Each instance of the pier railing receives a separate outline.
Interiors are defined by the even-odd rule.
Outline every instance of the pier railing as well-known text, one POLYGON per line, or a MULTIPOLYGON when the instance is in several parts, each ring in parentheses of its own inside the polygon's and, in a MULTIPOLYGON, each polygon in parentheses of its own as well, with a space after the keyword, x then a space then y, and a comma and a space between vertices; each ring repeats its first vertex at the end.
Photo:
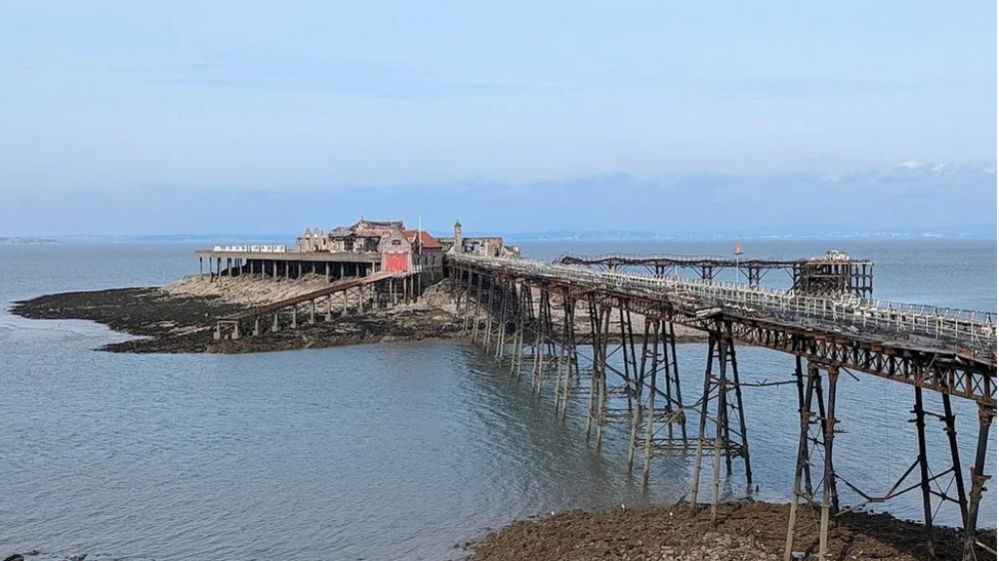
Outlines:
POLYGON ((850 295, 822 296, 801 295, 778 290, 735 283, 615 272, 599 272, 579 267, 551 264, 535 261, 460 255, 453 259, 507 272, 608 289, 677 303, 687 310, 706 310, 715 307, 747 317, 774 317, 804 325, 855 335, 865 334, 903 338, 918 336, 930 343, 937 340, 950 346, 957 345, 978 355, 996 357, 996 327, 994 313, 870 300, 850 295))

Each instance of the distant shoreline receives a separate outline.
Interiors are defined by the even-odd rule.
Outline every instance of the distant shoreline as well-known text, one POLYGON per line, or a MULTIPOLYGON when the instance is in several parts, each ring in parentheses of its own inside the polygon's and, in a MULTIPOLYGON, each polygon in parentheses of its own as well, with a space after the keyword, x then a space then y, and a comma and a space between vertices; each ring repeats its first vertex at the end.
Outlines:
MULTIPOLYGON (((864 241, 924 241, 928 242, 943 241, 998 242, 993 230, 992 235, 979 233, 895 232, 832 232, 809 234, 748 234, 740 232, 692 234, 663 234, 648 232, 583 232, 544 232, 522 233, 486 232, 482 235, 496 235, 515 243, 538 243, 561 242, 565 243, 594 242, 725 242, 737 239, 744 241, 771 242, 864 241)), ((116 244, 121 243, 151 244, 196 243, 214 244, 220 240, 241 241, 250 240, 263 243, 284 243, 295 239, 297 234, 267 234, 235 233, 229 234, 125 235, 81 235, 46 237, 0 237, 0 245, 116 244)), ((430 232, 447 237, 449 232, 430 232)))
POLYGON ((16 237, 0 237, 0 246, 9 245, 57 245, 63 242, 53 239, 44 238, 16 237))

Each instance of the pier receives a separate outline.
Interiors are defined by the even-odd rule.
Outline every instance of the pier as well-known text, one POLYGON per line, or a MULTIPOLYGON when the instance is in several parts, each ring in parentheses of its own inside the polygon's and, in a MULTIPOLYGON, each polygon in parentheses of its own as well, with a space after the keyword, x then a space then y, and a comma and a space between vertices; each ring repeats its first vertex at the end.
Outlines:
POLYGON ((784 559, 793 559, 799 504, 814 504, 820 508, 818 559, 826 559, 829 530, 838 515, 915 491, 922 496, 928 558, 934 559, 933 516, 942 503, 956 506, 964 526, 962 559, 975 560, 979 551, 994 554, 995 545, 977 542, 978 510, 989 478, 984 469, 995 412, 996 370, 996 328, 993 314, 869 300, 873 269, 868 262, 844 261, 838 270, 823 270, 849 283, 821 283, 823 290, 808 290, 807 260, 754 262, 754 267, 798 271, 790 290, 762 288, 756 283, 716 283, 713 272, 692 280, 665 274, 675 267, 736 267, 734 260, 656 256, 562 256, 556 264, 449 253, 447 262, 467 337, 518 377, 527 370, 535 393, 554 392, 556 416, 561 419, 576 402, 586 409, 586 437, 600 450, 607 424, 620 423, 627 428, 629 470, 641 458, 642 481, 647 486, 653 457, 664 454, 692 454, 695 462, 688 500, 694 504, 706 503, 713 520, 721 497, 720 484, 740 463, 749 496, 753 481, 748 420, 743 411, 745 383, 739 381, 738 345, 764 347, 796 358, 791 378, 758 385, 795 384, 799 409, 791 411, 800 426, 794 475, 784 559), (912 411, 917 434, 911 465, 886 493, 862 490, 835 471, 835 436, 849 419, 838 416, 835 391, 841 374, 874 376, 913 387, 912 411), (703 386, 680 388, 674 331, 681 325, 707 334, 703 386), (972 466, 962 467, 951 398, 968 400, 977 404, 979 425, 972 466), (951 461, 945 466, 929 466, 925 438, 928 419, 938 419, 947 435, 951 461), (845 485, 865 499, 855 506, 840 506, 838 490, 845 485), (927 411, 923 401, 924 391, 940 394, 942 411, 927 411), (652 267, 651 274, 623 273, 621 266, 652 267), (702 488, 702 473, 710 475, 710 486, 702 488), (688 415, 697 420, 695 432, 686 421, 688 415))
POLYGON ((973 561, 981 551, 995 554, 995 545, 977 541, 978 511, 990 477, 985 471, 996 398, 996 327, 994 314, 873 300, 873 263, 835 250, 814 258, 772 259, 713 256, 643 255, 562 255, 550 264, 521 258, 498 238, 465 238, 458 222, 453 238, 439 240, 391 221, 362 221, 349 228, 307 230, 292 252, 283 246, 227 246, 197 252, 200 261, 209 260, 209 277, 249 275, 277 281, 311 275, 324 276, 330 286, 216 320, 215 339, 238 339, 331 320, 336 316, 415 301, 427 286, 448 277, 464 335, 517 378, 528 373, 534 394, 552 393, 556 419, 565 419, 570 408, 580 407, 586 416, 585 438, 600 450, 608 434, 627 434, 628 471, 641 471, 642 486, 648 486, 655 457, 688 454, 694 462, 687 501, 707 509, 712 520, 717 518, 723 483, 737 474, 745 481, 745 496, 752 496, 751 423, 744 413, 745 388, 793 385, 797 393, 797 441, 789 444, 796 451, 784 558, 790 561, 796 553, 799 504, 819 508, 817 558, 826 560, 828 534, 839 516, 910 493, 921 494, 928 560, 935 558, 933 521, 941 506, 952 505, 959 513, 963 529, 962 559, 973 561), (912 387, 912 421, 916 429, 912 462, 887 491, 865 491, 836 471, 836 436, 851 419, 836 406, 837 384, 842 375, 879 377, 912 387), (738 348, 756 346, 794 357, 794 368, 786 378, 750 383, 740 380, 738 348), (677 327, 702 333, 706 342, 703 376, 696 387, 683 387, 677 359, 677 327), (962 465, 952 399, 968 400, 977 406, 979 422, 972 465, 962 465), (934 422, 946 432, 949 462, 931 466, 925 431, 934 422), (840 505, 839 490, 846 488, 863 499, 855 505, 840 505), (924 402, 925 391, 939 395, 939 410, 930 410, 924 402), (729 273, 740 282, 721 282, 729 273))

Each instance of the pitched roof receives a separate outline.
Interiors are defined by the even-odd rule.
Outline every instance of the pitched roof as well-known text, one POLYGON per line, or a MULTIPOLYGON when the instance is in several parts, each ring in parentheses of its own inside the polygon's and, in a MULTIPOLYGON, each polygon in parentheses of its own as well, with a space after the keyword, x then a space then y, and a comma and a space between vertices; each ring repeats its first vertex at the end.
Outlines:
MULTIPOLYGON (((425 231, 419 231, 421 244, 424 249, 438 249, 442 247, 438 240, 425 231)), ((407 240, 412 243, 416 239, 418 231, 416 230, 404 230, 403 233, 407 240)))

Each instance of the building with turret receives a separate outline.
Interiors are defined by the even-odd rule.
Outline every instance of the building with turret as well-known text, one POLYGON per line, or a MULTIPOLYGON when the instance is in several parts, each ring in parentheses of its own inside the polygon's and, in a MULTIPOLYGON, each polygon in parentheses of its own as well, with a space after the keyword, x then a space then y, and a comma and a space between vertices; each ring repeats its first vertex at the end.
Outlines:
POLYGON ((502 237, 496 236, 484 236, 468 237, 464 236, 461 221, 456 221, 454 228, 454 236, 450 238, 445 237, 439 238, 445 253, 458 253, 494 257, 514 258, 519 256, 520 252, 518 246, 506 245, 502 237))

